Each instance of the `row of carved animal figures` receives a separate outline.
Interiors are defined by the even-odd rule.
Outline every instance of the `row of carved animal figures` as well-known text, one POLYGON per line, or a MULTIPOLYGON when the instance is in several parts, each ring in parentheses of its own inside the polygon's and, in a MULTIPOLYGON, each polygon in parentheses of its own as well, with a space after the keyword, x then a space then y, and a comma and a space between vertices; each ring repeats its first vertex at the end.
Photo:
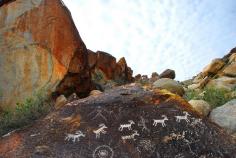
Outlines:
MULTIPOLYGON (((65 140, 69 140, 68 141, 72 140, 73 142, 78 141, 80 141, 80 137, 85 137, 85 133, 84 135, 81 131, 76 131, 75 134, 67 134, 67 137, 66 135, 65 140)), ((102 134, 106 134, 108 132, 105 129, 109 128, 103 123, 101 124, 100 124, 98 129, 94 130, 93 131, 93 132, 96 136, 96 138, 100 138, 101 133, 102 134)), ((168 119, 166 115, 162 115, 163 119, 157 120, 158 119, 153 119, 153 126, 157 126, 157 124, 161 124, 163 128, 164 127, 166 126, 165 121, 169 120, 168 119)), ((119 131, 123 131, 125 129, 132 130, 132 125, 136 123, 132 120, 129 120, 127 124, 121 124, 119 128, 118 129, 119 131)), ((189 120, 187 117, 190 115, 188 113, 184 111, 183 113, 186 115, 180 116, 174 116, 176 117, 176 121, 179 122, 182 120, 185 120, 188 124, 189 120)), ((122 140, 133 139, 134 139, 135 136, 139 136, 138 132, 135 130, 133 134, 125 136, 121 136, 122 140)))
MULTIPOLYGON (((153 126, 157 126, 157 124, 161 124, 164 128, 166 126, 165 121, 169 120, 168 119, 166 115, 162 115, 163 119, 158 119, 160 120, 156 119, 153 119, 154 123, 153 121, 153 126)), ((133 122, 135 121, 130 120, 128 122, 130 123, 126 124, 121 124, 119 128, 120 131, 124 131, 122 130, 125 129, 125 128, 129 130, 132 130, 131 126, 136 123, 133 122)), ((174 116, 176 117, 176 121, 179 122, 182 120, 185 120, 187 123, 190 122, 188 118, 188 116, 191 116, 187 113, 189 112, 184 111, 183 113, 186 115, 180 116, 174 116)))
MULTIPOLYGON (((78 131, 76 131, 75 134, 67 134, 67 136, 65 138, 66 141, 70 141, 70 140, 74 142, 78 141, 78 142, 80 141, 80 137, 85 137, 85 133, 84 135, 80 130, 78 131)), ((105 124, 100 124, 98 129, 96 130, 92 130, 94 131, 92 132, 96 134, 96 138, 100 138, 100 135, 101 133, 104 134, 108 133, 104 130, 107 128, 105 124)), ((133 134, 124 136, 121 136, 122 140, 124 141, 130 139, 136 140, 135 139, 134 137, 136 136, 140 136, 139 135, 138 131, 135 130, 133 134)))

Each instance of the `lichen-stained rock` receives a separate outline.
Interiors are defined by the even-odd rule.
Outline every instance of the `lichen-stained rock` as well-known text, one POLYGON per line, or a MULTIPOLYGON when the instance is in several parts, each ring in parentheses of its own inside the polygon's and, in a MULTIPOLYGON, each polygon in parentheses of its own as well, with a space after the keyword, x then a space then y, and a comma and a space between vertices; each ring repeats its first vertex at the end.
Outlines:
POLYGON ((162 78, 158 80, 153 83, 153 87, 156 88, 165 89, 173 93, 177 94, 181 96, 183 96, 183 95, 185 92, 183 86, 178 82, 174 80, 167 78, 162 78))
POLYGON ((216 123, 220 126, 228 130, 229 132, 234 133, 236 132, 236 99, 234 99, 221 106, 214 109, 213 110, 210 115, 211 120, 216 123))
POLYGON ((88 91, 90 83, 90 79, 88 71, 89 71, 87 64, 87 50, 73 22, 69 11, 60 0, 18 0, 16 1, 3 1, 4 3, 0 8, 0 75, 0 90, 3 95, 0 100, 0 105, 5 107, 14 106, 16 102, 21 101, 32 94, 32 92, 44 88, 47 90, 54 91, 63 78, 71 78, 65 82, 60 84, 59 92, 65 92, 72 87, 79 92, 84 92, 88 91), (70 82, 72 77, 76 81, 76 85, 70 82), (79 85, 87 85, 86 87, 79 85))
POLYGON ((225 131, 215 124, 210 122, 207 118, 201 118, 191 107, 187 102, 178 96, 163 90, 145 90, 134 84, 115 88, 97 96, 92 96, 82 99, 70 102, 65 106, 58 110, 53 112, 30 127, 15 132, 0 139, 0 157, 8 158, 21 157, 50 157, 61 158, 65 157, 94 158, 170 158, 178 157, 197 158, 203 157, 210 158, 235 158, 236 154, 236 145, 230 136, 225 133, 225 131), (15 139, 17 143, 12 146, 8 143, 13 143, 15 139))

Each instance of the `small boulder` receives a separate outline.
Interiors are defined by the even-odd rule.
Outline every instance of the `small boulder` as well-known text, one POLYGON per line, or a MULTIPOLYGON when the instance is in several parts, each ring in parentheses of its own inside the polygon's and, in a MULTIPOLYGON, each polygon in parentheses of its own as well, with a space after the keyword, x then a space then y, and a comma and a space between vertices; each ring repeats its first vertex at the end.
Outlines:
POLYGON ((202 100, 190 100, 189 103, 198 113, 204 116, 206 116, 210 113, 211 109, 211 107, 206 101, 202 100))
POLYGON ((142 78, 141 74, 137 74, 134 78, 135 78, 135 81, 140 81, 142 78))
POLYGON ((96 96, 102 94, 102 92, 98 90, 92 90, 89 95, 92 96, 96 96))
POLYGON ((165 89, 173 93, 177 94, 181 96, 183 96, 184 92, 184 89, 181 84, 174 80, 167 78, 163 78, 161 79, 160 79, 153 83, 153 87, 156 88, 165 89))
POLYGON ((222 106, 216 108, 212 110, 211 114, 210 115, 211 120, 216 123, 220 126, 228 130, 229 132, 234 133, 236 132, 236 99, 235 99, 228 102, 222 106))
POLYGON ((157 72, 153 72, 151 76, 153 78, 158 78, 159 76, 157 72))
POLYGON ((175 71, 170 69, 166 69, 165 71, 160 74, 159 78, 166 78, 175 79, 175 71))
POLYGON ((159 79, 159 76, 157 72, 153 72, 151 76, 150 80, 152 83, 159 79))
POLYGON ((55 108, 58 109, 59 109, 64 105, 66 104, 67 100, 65 96, 63 95, 59 95, 61 96, 57 97, 55 104, 55 108))
POLYGON ((76 93, 74 93, 68 97, 67 102, 71 102, 75 100, 79 99, 79 98, 76 93))
POLYGON ((143 83, 148 83, 149 81, 149 79, 147 75, 142 75, 142 79, 141 79, 143 83))

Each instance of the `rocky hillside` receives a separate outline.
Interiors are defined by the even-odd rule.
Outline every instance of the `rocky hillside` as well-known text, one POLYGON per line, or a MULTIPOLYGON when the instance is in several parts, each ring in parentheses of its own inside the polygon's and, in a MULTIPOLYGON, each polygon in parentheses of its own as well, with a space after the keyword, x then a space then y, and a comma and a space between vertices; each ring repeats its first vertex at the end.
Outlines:
POLYGON ((42 89, 50 95, 53 91, 55 95, 64 94, 67 96, 74 92, 81 96, 85 96, 96 86, 92 83, 91 72, 94 72, 94 65, 91 65, 91 61, 97 64, 98 70, 102 70, 110 80, 123 80, 128 83, 132 77, 132 70, 127 65, 123 58, 120 64, 115 64, 115 57, 107 57, 109 54, 98 53, 98 57, 93 61, 89 60, 91 56, 80 36, 75 26, 70 13, 61 0, 24 0, 10 1, 5 0, 1 1, 0 14, 0 36, 4 38, 0 38, 0 70, 1 74, 0 81, 0 107, 7 108, 11 107, 14 108, 16 103, 24 100, 33 93, 42 89), (109 66, 105 63, 114 63, 116 67, 109 67, 109 71, 105 69, 109 66))
POLYGON ((227 55, 220 59, 215 59, 200 72, 197 76, 193 78, 192 84, 187 87, 191 89, 192 89, 208 87, 212 87, 223 88, 229 90, 233 90, 236 86, 236 48, 235 48, 231 50, 227 55))

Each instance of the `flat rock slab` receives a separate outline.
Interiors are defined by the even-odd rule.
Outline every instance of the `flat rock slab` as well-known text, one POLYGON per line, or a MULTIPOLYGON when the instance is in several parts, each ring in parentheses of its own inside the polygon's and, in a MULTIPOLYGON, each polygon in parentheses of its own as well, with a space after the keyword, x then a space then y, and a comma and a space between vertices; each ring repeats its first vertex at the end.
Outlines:
POLYGON ((42 158, 48 157, 65 158, 139 158, 212 158, 236 158, 236 145, 232 138, 228 135, 219 127, 208 120, 202 118, 195 112, 191 109, 190 105, 181 98, 165 91, 155 90, 151 91, 145 90, 133 84, 116 88, 97 96, 92 96, 71 102, 62 108, 49 114, 46 118, 40 120, 30 127, 14 132, 0 139, 0 157, 9 158, 15 157, 19 158, 23 157, 42 158))

